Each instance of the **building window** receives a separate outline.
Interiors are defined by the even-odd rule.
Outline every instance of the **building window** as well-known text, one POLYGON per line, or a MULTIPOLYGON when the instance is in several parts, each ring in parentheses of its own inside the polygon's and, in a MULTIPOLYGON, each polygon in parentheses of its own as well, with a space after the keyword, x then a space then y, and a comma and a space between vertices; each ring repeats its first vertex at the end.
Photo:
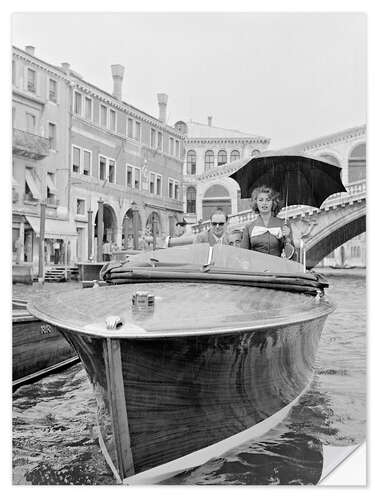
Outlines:
POLYGON ((141 172, 140 168, 129 165, 127 165, 126 178, 127 187, 131 189, 141 190, 140 189, 140 184, 141 172))
POLYGON ((171 136, 169 139, 169 154, 172 155, 174 154, 174 140, 171 136))
POLYGON ((40 200, 41 198, 41 194, 35 177, 35 173, 34 168, 30 167, 26 167, 25 170, 25 200, 28 201, 33 201, 40 200))
POLYGON ((55 177, 53 173, 51 173, 47 172, 47 203, 52 205, 56 205, 56 198, 57 190, 55 184, 55 177))
POLYGON ((193 187, 188 187, 186 193, 186 199, 187 209, 186 207, 187 213, 194 214, 196 213, 196 189, 193 187))
POLYGON ((73 146, 73 158, 72 169, 74 173, 79 173, 80 171, 80 148, 73 146))
POLYGON ((83 199, 77 199, 76 210, 76 214, 79 215, 85 215, 85 200, 83 199))
POLYGON ((82 96, 79 92, 75 91, 74 96, 74 113, 78 115, 81 115, 82 113, 82 96))
POLYGON ((134 168, 134 189, 139 190, 140 190, 140 184, 141 172, 139 168, 134 168))
POLYGON ((177 140, 176 139, 175 146, 175 154, 178 159, 180 156, 180 142, 177 140))
POLYGON ((150 136, 150 147, 153 149, 157 148, 156 147, 156 130, 152 128, 151 127, 150 136))
POLYGON ((153 128, 152 127, 150 134, 150 147, 153 149, 157 148, 156 147, 156 130, 153 128))
POLYGON ((218 166, 219 166, 223 165, 227 163, 227 154, 225 150, 220 150, 218 153, 218 166))
POLYGON ((169 178, 168 181, 168 194, 169 198, 178 200, 177 199, 179 198, 179 183, 177 180, 169 178))
POLYGON ((230 162, 236 161, 236 160, 240 159, 240 152, 237 150, 233 150, 230 155, 230 162))
POLYGON ((132 182, 133 176, 133 169, 131 166, 127 166, 126 177, 126 183, 127 187, 133 187, 133 180, 132 182))
POLYGON ((162 139, 163 137, 162 132, 158 131, 157 148, 158 150, 162 151, 162 139))
POLYGON ((252 157, 255 157, 260 155, 260 151, 256 149, 254 149, 251 154, 252 157))
POLYGON ((100 107, 100 124, 103 128, 107 128, 107 113, 108 111, 106 106, 102 105, 100 107))
POLYGON ((361 254, 361 250, 359 246, 352 246, 351 249, 351 258, 360 258, 361 254))
POLYGON ((132 118, 128 118, 127 125, 127 130, 128 136, 129 138, 133 138, 133 120, 132 118))
POLYGON ((29 68, 27 70, 27 89, 29 92, 36 93, 36 71, 33 70, 29 68))
POLYGON ((48 125, 48 130, 49 144, 49 148, 52 150, 56 150, 56 125, 53 123, 49 122, 48 125))
POLYGON ((57 81, 53 79, 50 78, 49 81, 49 101, 56 103, 57 101, 57 81))
POLYGON ((187 175, 195 175, 196 173, 196 152, 193 150, 189 150, 187 153, 187 175))
POLYGON ((91 151, 85 150, 83 152, 83 174, 86 175, 91 175, 91 160, 92 156, 91 155, 91 151))
POLYGON ((212 150, 208 150, 205 154, 205 169, 208 169, 214 167, 214 153, 212 150))
POLYGON ((92 121, 92 108, 93 110, 92 103, 92 99, 88 97, 85 97, 85 119, 89 121, 92 121))
POLYGON ((135 139, 138 141, 142 140, 141 139, 141 123, 137 121, 135 123, 135 139))
POLYGON ((99 179, 101 180, 105 180, 106 178, 106 158, 102 156, 99 156, 99 179))
POLYGON ((109 164, 108 173, 108 182, 113 183, 117 182, 116 181, 115 170, 115 161, 113 160, 108 160, 108 166, 109 164))
POLYGON ((35 201, 38 199, 34 198, 34 197, 32 192, 27 181, 25 181, 25 195, 24 197, 25 201, 35 201))
POLYGON ((149 189, 151 194, 154 194, 155 190, 155 173, 150 173, 149 189))
POLYGON ((13 59, 12 61, 12 84, 15 85, 16 85, 16 63, 13 59))
POLYGON ((30 113, 26 113, 26 128, 27 132, 34 133, 35 133, 36 123, 36 116, 30 113))
POLYGON ((156 177, 156 194, 157 196, 161 196, 162 190, 162 176, 157 174, 156 177))
POLYGON ((354 147, 353 151, 352 151, 348 160, 348 182, 354 182, 366 179, 366 143, 361 143, 354 147))
POLYGON ((110 130, 115 131, 116 129, 116 112, 113 110, 111 108, 109 113, 110 119, 110 124, 109 126, 110 130))

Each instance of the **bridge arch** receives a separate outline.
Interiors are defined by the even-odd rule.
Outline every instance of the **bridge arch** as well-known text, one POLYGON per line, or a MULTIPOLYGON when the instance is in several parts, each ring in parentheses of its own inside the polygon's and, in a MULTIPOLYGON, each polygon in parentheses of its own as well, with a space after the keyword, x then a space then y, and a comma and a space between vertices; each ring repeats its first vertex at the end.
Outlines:
POLYGON ((324 152, 320 154, 319 155, 318 159, 319 158, 325 161, 338 167, 341 167, 340 161, 338 157, 334 154, 330 152, 324 152))
MULTIPOLYGON (((103 237, 106 241, 111 242, 116 242, 117 240, 118 224, 116 212, 114 208, 108 203, 103 203, 103 237)), ((94 235, 97 239, 98 233, 98 210, 95 215, 94 228, 94 235)))
POLYGON ((222 209, 225 214, 229 215, 232 211, 232 203, 230 193, 227 187, 220 183, 216 183, 209 186, 206 190, 203 196, 202 203, 202 210, 203 220, 208 220, 213 212, 218 208, 222 209))
POLYGON ((334 250, 353 238, 365 232, 366 230, 366 205, 364 201, 348 211, 342 210, 330 224, 326 225, 320 230, 314 231, 315 235, 306 243, 306 264, 309 269, 316 266, 320 261, 334 250))

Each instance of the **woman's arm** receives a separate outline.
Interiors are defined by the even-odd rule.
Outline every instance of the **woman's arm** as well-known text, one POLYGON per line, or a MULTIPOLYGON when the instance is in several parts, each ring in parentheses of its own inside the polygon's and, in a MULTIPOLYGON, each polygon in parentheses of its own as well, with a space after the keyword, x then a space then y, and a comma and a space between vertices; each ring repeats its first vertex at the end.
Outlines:
POLYGON ((283 235, 283 245, 285 253, 287 257, 288 258, 292 260, 297 260, 297 255, 293 240, 293 234, 291 225, 288 220, 284 225, 282 229, 283 235), (291 255, 287 255, 290 254, 291 252, 291 255), (287 228, 287 230, 284 229, 287 228))
POLYGON ((245 225, 242 236, 242 239, 240 243, 240 248, 249 249, 250 251, 251 246, 250 241, 249 224, 245 225))

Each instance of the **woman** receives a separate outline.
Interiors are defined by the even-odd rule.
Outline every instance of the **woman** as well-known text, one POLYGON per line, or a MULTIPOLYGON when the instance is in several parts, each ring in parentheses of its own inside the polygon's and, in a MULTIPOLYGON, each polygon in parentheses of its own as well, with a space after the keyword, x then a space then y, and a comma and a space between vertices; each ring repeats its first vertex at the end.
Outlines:
MULTIPOLYGON (((292 239, 292 234, 290 226, 281 219, 276 216, 280 209, 280 201, 277 193, 267 186, 262 186, 257 188, 252 192, 251 201, 251 207, 258 216, 254 221, 245 226, 240 246, 243 248, 257 251, 280 257, 283 253, 286 244, 288 244, 288 253, 294 253, 290 251, 292 239)), ((289 258, 293 255, 288 255, 289 258)))

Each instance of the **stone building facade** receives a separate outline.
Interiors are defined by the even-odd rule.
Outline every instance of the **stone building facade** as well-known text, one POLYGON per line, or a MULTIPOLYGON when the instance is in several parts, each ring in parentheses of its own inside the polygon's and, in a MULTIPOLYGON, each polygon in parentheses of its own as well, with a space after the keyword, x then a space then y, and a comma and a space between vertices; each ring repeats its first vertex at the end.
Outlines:
POLYGON ((69 221, 69 194, 68 187, 69 175, 68 154, 70 146, 68 109, 70 97, 69 81, 63 71, 35 57, 35 47, 28 46, 25 50, 13 48, 12 69, 12 153, 12 233, 13 261, 34 267, 34 272, 38 267, 39 256, 40 202, 46 203, 46 214, 44 256, 46 265, 53 262, 55 258, 53 245, 58 242, 59 248, 57 252, 59 260, 63 257, 65 244, 68 238, 75 238, 75 229, 69 221))
POLYGON ((201 220, 207 220, 212 212, 218 207, 222 208, 227 215, 234 214, 243 209, 243 203, 239 196, 238 186, 235 181, 225 176, 215 178, 214 173, 222 168, 222 166, 237 160, 254 156, 267 149, 270 139, 260 136, 214 126, 212 121, 212 117, 208 117, 207 124, 190 121, 186 122, 180 121, 175 124, 176 128, 185 134, 186 141, 185 146, 183 194, 185 218, 192 223, 201 220))
POLYGON ((77 260, 90 258, 88 245, 89 239, 88 228, 90 211, 93 224, 92 256, 96 257, 98 230, 98 207, 102 202, 104 227, 103 234, 105 241, 116 243, 118 247, 134 248, 142 234, 153 224, 159 237, 173 235, 177 221, 182 218, 182 172, 184 148, 183 137, 180 132, 166 124, 167 94, 158 94, 159 118, 154 117, 122 101, 122 84, 124 68, 120 65, 113 65, 112 72, 114 86, 113 94, 107 93, 87 82, 67 68, 72 84, 72 117, 70 162, 71 178, 71 198, 72 214, 77 230, 77 260))
POLYGON ((64 264, 97 257, 98 208, 103 215, 103 238, 122 247, 137 246, 139 238, 152 224, 160 236, 173 235, 176 222, 183 216, 182 175, 184 152, 184 135, 166 123, 167 94, 158 94, 159 116, 155 117, 121 100, 124 68, 120 65, 112 65, 113 89, 112 95, 86 81, 66 63, 56 67, 37 58, 33 46, 25 49, 13 48, 13 77, 12 96, 13 118, 13 178, 12 182, 13 200, 13 261, 19 263, 28 263, 37 272, 41 205, 46 202, 46 213, 44 258, 47 265, 56 262, 64 264))

